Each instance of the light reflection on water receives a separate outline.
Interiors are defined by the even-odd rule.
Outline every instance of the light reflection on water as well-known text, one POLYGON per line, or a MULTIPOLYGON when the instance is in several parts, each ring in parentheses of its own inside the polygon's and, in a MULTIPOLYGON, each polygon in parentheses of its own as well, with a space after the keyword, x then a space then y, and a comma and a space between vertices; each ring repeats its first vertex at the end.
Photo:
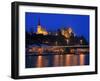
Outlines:
POLYGON ((72 54, 58 55, 45 55, 41 56, 43 55, 39 56, 34 56, 34 54, 31 55, 27 54, 26 57, 26 68, 41 67, 49 67, 64 66, 73 66, 77 65, 75 66, 80 65, 89 65, 89 54, 76 54, 78 55, 72 54))
POLYGON ((43 57, 42 56, 38 56, 37 58, 37 62, 36 67, 43 67, 43 57))

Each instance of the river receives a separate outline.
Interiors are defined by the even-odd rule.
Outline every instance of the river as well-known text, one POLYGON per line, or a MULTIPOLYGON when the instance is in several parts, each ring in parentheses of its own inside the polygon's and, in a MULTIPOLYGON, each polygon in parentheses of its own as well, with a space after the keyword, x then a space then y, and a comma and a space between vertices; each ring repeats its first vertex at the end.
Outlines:
POLYGON ((84 54, 80 53, 82 54, 63 54, 65 55, 61 54, 60 55, 58 54, 48 54, 44 55, 40 54, 42 55, 27 54, 26 54, 25 58, 26 56, 25 61, 25 67, 28 68, 33 68, 48 67, 54 67, 69 66, 76 66, 89 65, 89 54, 87 53, 88 54, 84 54))

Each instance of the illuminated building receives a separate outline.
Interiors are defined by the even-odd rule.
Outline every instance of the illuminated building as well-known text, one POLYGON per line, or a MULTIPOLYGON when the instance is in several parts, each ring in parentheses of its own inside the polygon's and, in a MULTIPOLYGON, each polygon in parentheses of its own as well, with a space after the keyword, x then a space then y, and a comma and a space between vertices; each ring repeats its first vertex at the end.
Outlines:
POLYGON ((40 19, 37 27, 37 34, 38 34, 48 35, 48 31, 47 33, 46 29, 43 28, 40 23, 40 19))
POLYGON ((70 38, 73 32, 71 28, 70 27, 68 28, 61 29, 61 35, 62 35, 67 38, 70 38))

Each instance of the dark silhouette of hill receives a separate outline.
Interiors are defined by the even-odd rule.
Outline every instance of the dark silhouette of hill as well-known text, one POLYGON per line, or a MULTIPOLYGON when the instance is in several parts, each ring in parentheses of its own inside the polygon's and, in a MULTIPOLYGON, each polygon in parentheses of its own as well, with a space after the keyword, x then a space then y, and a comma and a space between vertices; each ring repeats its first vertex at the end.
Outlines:
POLYGON ((76 37, 73 36, 68 39, 65 38, 64 36, 60 35, 48 35, 38 34, 32 33, 34 34, 26 32, 26 45, 35 44, 39 45, 40 44, 45 44, 51 46, 57 45, 60 46, 73 45, 80 45, 80 40, 82 40, 82 45, 88 45, 88 43, 84 37, 82 35, 81 37, 75 36, 76 37), (69 43, 65 42, 67 41, 65 40, 69 40, 69 43))

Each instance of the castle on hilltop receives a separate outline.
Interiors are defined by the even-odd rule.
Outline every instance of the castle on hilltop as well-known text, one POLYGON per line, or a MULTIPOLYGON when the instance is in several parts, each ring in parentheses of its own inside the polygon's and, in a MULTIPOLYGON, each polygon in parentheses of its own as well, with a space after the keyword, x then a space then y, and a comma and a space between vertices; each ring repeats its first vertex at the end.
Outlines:
POLYGON ((44 29, 40 23, 40 19, 37 26, 37 30, 36 34, 49 35, 53 35, 51 34, 55 35, 53 34, 58 35, 60 34, 66 38, 70 38, 72 35, 76 35, 73 33, 73 31, 71 27, 65 28, 60 29, 59 34, 58 31, 54 32, 47 32, 45 28, 44 29))
POLYGON ((47 31, 47 29, 42 26, 40 22, 40 21, 39 19, 37 27, 37 31, 35 32, 28 32, 30 33, 26 32, 26 41, 27 45, 30 44, 37 44, 41 45, 39 44, 52 45, 50 46, 55 45, 63 46, 70 45, 88 45, 89 44, 85 38, 83 37, 85 36, 79 36, 75 35, 75 34, 72 29, 71 27, 65 27, 58 29, 55 30, 57 31, 47 31))

